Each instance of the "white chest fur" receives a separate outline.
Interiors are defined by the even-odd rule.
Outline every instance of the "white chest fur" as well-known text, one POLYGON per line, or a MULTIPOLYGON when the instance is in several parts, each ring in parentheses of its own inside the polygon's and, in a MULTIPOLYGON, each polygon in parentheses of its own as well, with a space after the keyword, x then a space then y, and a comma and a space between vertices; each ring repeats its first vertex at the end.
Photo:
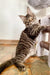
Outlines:
POLYGON ((36 46, 34 45, 35 46, 31 46, 31 47, 28 54, 24 60, 24 61, 29 58, 29 57, 34 55, 35 53, 36 55, 36 46))
POLYGON ((36 54, 36 47, 34 46, 33 45, 30 49, 30 54, 29 52, 30 56, 31 56, 35 54, 36 54))

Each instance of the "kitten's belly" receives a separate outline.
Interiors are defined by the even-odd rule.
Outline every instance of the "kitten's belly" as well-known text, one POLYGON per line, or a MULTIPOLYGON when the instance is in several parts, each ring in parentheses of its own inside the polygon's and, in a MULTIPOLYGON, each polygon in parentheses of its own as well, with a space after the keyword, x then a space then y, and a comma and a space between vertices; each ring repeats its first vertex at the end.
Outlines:
POLYGON ((28 55, 27 53, 26 59, 25 57, 24 61, 29 58, 29 57, 34 55, 35 53, 36 55, 36 48, 32 47, 31 46, 29 53, 28 55))
POLYGON ((29 55, 31 56, 35 54, 36 54, 36 47, 32 46, 30 49, 29 55))

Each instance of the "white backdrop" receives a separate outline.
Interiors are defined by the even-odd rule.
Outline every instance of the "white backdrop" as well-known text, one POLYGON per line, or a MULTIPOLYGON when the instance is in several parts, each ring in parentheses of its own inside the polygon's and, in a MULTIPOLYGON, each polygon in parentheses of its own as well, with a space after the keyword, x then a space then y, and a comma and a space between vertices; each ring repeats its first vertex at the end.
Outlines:
POLYGON ((19 39, 21 31, 23 30, 25 25, 23 24, 21 20, 17 15, 22 14, 24 14, 22 15, 26 14, 26 9, 25 11, 26 7, 26 0, 0 0, 0 39, 5 39, 14 40, 19 39))
MULTIPOLYGON (((22 15, 20 14, 25 15, 26 14, 27 0, 0 0, 0 39, 14 40, 18 40, 20 36, 20 34, 25 27, 25 26, 21 20, 18 16, 18 15, 22 15)), ((46 8, 44 11, 44 9, 40 12, 38 12, 40 13, 36 15, 40 16, 44 15, 42 16, 46 15, 45 11, 46 13, 46 8), (42 12, 44 13, 41 13, 42 12)), ((36 10, 37 11, 34 10, 32 11, 36 13, 38 11, 36 10)), ((48 13, 48 12, 47 11, 47 13, 48 13)), ((50 13, 50 12, 49 11, 49 13, 50 13)))

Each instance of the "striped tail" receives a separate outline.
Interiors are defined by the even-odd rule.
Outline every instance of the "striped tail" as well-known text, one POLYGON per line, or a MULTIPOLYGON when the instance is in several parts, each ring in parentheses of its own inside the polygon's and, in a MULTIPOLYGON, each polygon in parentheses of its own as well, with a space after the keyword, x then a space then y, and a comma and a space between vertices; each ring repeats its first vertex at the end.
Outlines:
POLYGON ((3 70, 10 66, 14 64, 15 60, 13 57, 12 59, 11 59, 8 61, 7 61, 0 65, 0 75, 3 71, 3 70))

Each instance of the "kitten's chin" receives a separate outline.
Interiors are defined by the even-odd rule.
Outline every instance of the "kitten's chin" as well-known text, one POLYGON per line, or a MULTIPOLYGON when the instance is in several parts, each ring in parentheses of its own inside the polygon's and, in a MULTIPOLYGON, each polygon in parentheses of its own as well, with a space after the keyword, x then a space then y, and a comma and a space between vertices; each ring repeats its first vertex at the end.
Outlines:
POLYGON ((35 24, 38 24, 34 22, 31 24, 31 26, 35 24))

